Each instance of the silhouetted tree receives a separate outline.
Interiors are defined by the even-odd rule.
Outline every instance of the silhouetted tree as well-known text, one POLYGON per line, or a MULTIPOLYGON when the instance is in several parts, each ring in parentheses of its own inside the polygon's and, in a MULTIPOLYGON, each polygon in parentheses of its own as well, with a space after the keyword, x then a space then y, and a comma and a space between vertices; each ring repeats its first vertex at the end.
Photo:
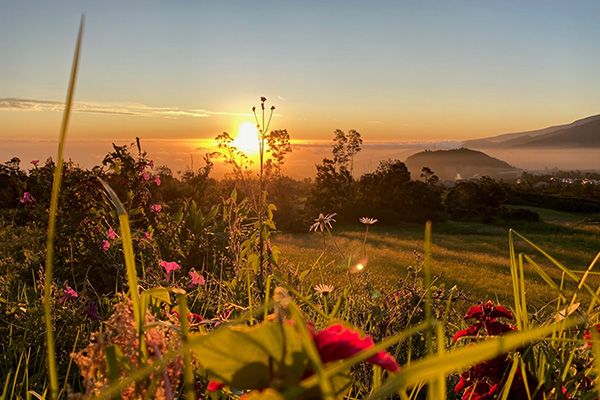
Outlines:
POLYGON ((434 173, 429 167, 423 167, 421 171, 421 177, 424 178, 425 182, 430 185, 435 185, 439 183, 439 177, 436 175, 434 173))
POLYGON ((338 170, 342 168, 349 169, 351 177, 353 175, 353 161, 355 154, 361 151, 362 140, 360 133, 355 130, 350 130, 347 135, 341 129, 336 129, 334 132, 334 143, 332 151, 333 155, 333 160, 338 170))
POLYGON ((265 137, 268 146, 267 151, 270 157, 265 164, 265 173, 267 177, 281 177, 283 165, 287 154, 292 152, 289 134, 286 129, 281 130, 274 130, 269 132, 265 137))

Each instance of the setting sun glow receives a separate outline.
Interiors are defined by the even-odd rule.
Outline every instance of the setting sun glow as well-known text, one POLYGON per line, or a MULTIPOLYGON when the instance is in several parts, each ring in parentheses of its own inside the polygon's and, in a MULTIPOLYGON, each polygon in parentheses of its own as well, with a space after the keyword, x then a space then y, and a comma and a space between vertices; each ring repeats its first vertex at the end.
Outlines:
POLYGON ((258 153, 259 146, 258 135, 257 129, 255 125, 249 122, 246 122, 239 126, 237 137, 234 140, 234 145, 248 156, 250 156, 258 153))

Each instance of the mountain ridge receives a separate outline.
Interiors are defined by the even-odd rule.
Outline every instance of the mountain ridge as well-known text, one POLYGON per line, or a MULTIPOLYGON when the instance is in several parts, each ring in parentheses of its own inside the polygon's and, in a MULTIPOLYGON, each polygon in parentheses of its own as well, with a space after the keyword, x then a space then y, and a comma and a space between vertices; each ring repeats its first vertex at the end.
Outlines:
POLYGON ((545 148, 568 147, 579 148, 600 147, 600 114, 598 114, 573 121, 571 124, 558 125, 531 131, 508 133, 485 138, 469 140, 463 142, 463 147, 475 149, 510 148, 545 148))

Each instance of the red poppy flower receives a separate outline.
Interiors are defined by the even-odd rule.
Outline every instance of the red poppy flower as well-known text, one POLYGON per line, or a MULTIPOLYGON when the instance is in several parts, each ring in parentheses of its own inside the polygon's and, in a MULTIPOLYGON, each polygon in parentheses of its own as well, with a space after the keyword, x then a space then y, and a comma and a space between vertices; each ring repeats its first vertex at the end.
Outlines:
MULTIPOLYGON (((323 363, 327 363, 332 361, 345 359, 355 354, 374 346, 373 339, 367 335, 363 337, 358 332, 340 324, 334 324, 314 335, 314 341, 323 363)), ((399 367, 396 361, 390 354, 385 351, 381 351, 365 360, 368 362, 377 365, 391 372, 397 372, 399 367)))
POLYGON ((217 382, 213 380, 210 380, 206 390, 208 391, 206 392, 213 392, 219 390, 225 386, 225 384, 223 383, 217 382))

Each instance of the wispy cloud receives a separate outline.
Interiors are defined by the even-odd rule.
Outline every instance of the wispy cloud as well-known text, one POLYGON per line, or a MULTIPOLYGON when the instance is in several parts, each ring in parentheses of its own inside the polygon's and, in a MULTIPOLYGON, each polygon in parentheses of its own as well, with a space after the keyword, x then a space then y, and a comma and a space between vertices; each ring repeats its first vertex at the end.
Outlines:
POLYGON ((372 120, 374 121, 367 121, 367 123, 372 124, 383 124, 383 122, 382 121, 378 121, 372 120))
MULTIPOLYGON (((245 113, 238 113, 223 111, 212 111, 201 109, 185 109, 166 107, 152 107, 136 103, 114 103, 110 104, 90 103, 75 103, 73 107, 73 112, 138 116, 166 118, 191 117, 196 118, 203 118, 215 115, 244 116, 250 116, 253 114, 245 113)), ((0 98, 0 111, 63 111, 65 102, 57 101, 9 98, 0 98)))

